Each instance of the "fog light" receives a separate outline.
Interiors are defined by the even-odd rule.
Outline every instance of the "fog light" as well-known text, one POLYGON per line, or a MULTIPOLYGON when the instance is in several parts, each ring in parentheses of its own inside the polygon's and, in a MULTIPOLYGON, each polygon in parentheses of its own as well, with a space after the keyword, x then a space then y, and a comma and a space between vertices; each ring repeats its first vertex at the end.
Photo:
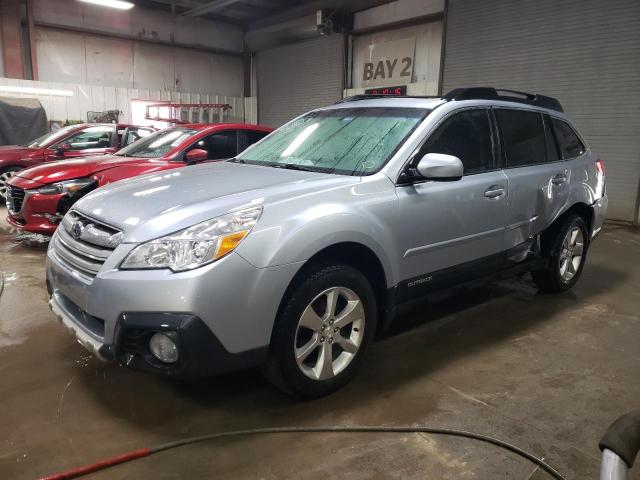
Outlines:
POLYGON ((174 341, 167 335, 163 333, 155 333, 151 338, 149 342, 149 348, 154 357, 165 363, 175 363, 178 359, 178 348, 174 341))

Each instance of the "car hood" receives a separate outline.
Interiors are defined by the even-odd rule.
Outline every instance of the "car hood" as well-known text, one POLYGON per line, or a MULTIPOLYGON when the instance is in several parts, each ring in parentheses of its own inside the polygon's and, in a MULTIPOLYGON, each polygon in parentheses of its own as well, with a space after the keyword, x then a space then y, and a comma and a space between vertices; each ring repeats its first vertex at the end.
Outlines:
POLYGON ((6 146, 0 146, 0 162, 7 160, 18 160, 25 157, 28 157, 34 154, 38 153, 38 149, 34 149, 22 146, 16 145, 8 145, 6 146))
POLYGON ((203 164, 138 177, 115 183, 99 189, 82 198, 74 207, 78 211, 123 230, 125 242, 141 242, 172 233, 198 223, 224 214, 233 209, 254 205, 270 205, 284 200, 293 201, 300 196, 312 192, 316 193, 358 183, 359 177, 290 170, 227 162, 203 164))
POLYGON ((147 167, 151 169, 158 165, 166 165, 167 159, 149 159, 126 157, 114 155, 82 158, 73 160, 66 160, 50 162, 20 171, 17 176, 42 184, 48 184, 71 179, 89 177, 99 172, 110 169, 123 166, 132 166, 147 167))

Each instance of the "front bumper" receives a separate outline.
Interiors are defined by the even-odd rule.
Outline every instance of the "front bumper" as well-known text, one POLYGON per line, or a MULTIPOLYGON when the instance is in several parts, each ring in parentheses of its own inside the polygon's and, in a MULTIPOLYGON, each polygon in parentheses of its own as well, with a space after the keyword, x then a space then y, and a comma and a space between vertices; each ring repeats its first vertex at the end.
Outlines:
POLYGON ((295 264, 257 269, 235 252, 212 264, 189 272, 173 273, 167 270, 121 271, 116 268, 135 245, 123 244, 116 249, 95 278, 88 278, 71 270, 49 250, 46 267, 47 285, 51 298, 51 308, 65 326, 72 330, 79 342, 103 360, 114 359, 130 367, 174 377, 190 378, 220 373, 259 364, 265 359, 273 326, 281 298, 300 265, 295 264), (178 340, 180 358, 177 364, 163 364, 152 357, 147 347, 149 336, 155 332, 173 332, 178 340))
POLYGON ((102 361, 114 360, 130 368, 169 377, 186 379, 203 377, 259 365, 266 360, 268 348, 264 347, 235 354, 228 352, 202 320, 195 316, 188 314, 160 313, 122 313, 118 319, 116 341, 111 345, 103 343, 100 338, 88 331, 79 309, 65 308, 66 301, 58 294, 53 294, 50 301, 50 308, 60 322, 72 332, 78 342, 102 361), (158 331, 170 334, 178 346, 179 357, 177 363, 169 364, 161 362, 152 355, 148 346, 150 337, 158 331))
POLYGON ((59 212, 60 203, 64 203, 67 198, 67 194, 51 195, 43 195, 27 191, 24 200, 21 211, 17 213, 9 212, 7 219, 8 223, 20 230, 35 233, 47 235, 52 235, 58 227, 58 222, 62 218, 59 212))

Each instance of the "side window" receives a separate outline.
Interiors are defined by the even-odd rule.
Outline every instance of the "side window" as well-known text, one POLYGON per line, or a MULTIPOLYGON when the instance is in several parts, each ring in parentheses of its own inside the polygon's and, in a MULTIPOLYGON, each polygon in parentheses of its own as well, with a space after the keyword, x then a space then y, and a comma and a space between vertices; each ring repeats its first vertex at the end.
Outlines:
POLYGON ((507 167, 541 164, 547 162, 547 155, 546 148, 547 142, 543 125, 543 116, 539 113, 519 110, 497 109, 495 111, 501 134, 503 149, 507 167))
POLYGON ((145 137, 154 132, 153 131, 145 128, 129 127, 126 131, 126 137, 122 139, 121 148, 129 145, 140 139, 145 137))
POLYGON ((224 159, 234 157, 237 153, 237 138, 236 131, 226 131, 222 132, 218 132, 203 138, 192 145, 188 150, 197 149, 203 149, 208 151, 208 160, 224 159))
POLYGON ((115 127, 105 126, 97 126, 95 127, 90 127, 82 131, 77 133, 66 139, 60 142, 57 146, 64 144, 68 144, 71 146, 71 150, 80 150, 102 148, 108 148, 112 146, 112 142, 115 131, 115 127))
POLYGON ((445 121, 430 137, 422 148, 418 158, 428 153, 442 153, 456 156, 462 160, 465 174, 472 174, 492 169, 494 166, 492 137, 488 111, 484 109, 474 109, 457 113, 445 121))
POLYGON ((569 159, 577 157, 583 154, 586 150, 586 148, 570 125, 564 121, 554 118, 550 119, 564 159, 569 159))
POLYGON ((269 132, 256 131, 250 130, 238 130, 238 153, 240 153, 253 144, 265 137, 269 132))
POLYGON ((550 121, 550 117, 544 114, 544 121, 545 137, 547 152, 547 161, 550 162, 559 161, 561 158, 558 146, 556 139, 556 136, 553 131, 550 121))

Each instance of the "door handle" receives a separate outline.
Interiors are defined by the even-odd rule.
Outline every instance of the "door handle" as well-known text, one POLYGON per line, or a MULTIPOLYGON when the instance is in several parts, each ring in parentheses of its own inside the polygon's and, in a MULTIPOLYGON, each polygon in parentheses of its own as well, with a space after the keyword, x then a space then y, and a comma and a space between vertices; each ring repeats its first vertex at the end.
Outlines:
POLYGON ((561 185, 567 182, 567 175, 564 173, 560 173, 552 177, 551 181, 553 185, 561 185))
POLYGON ((505 193, 505 188, 499 185, 493 185, 488 188, 484 193, 484 197, 491 199, 496 199, 503 196, 505 193))

